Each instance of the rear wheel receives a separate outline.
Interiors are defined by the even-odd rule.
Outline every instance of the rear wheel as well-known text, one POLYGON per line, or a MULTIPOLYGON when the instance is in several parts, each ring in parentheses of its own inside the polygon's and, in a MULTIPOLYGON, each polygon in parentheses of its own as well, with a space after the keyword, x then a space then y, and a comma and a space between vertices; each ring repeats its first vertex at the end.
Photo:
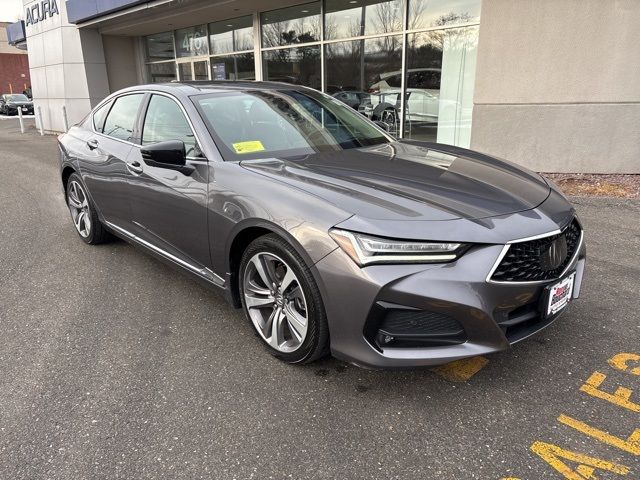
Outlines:
POLYGON ((74 173, 68 178, 66 193, 66 198, 71 217, 77 232, 82 240, 89 244, 98 244, 104 242, 108 237, 108 233, 98 218, 98 216, 95 208, 78 174, 74 173))
POLYGON ((240 267, 240 290, 243 309, 263 342, 274 356, 288 363, 309 363, 326 354, 328 342, 328 330, 323 303, 316 283, 307 265, 293 247, 276 235, 271 234, 255 239, 244 252, 240 267))

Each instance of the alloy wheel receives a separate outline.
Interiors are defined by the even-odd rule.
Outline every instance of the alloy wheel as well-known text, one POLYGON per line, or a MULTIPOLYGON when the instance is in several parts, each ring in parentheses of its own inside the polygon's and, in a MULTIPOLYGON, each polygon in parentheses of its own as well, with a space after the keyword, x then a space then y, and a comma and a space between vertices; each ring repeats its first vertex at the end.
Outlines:
POLYGON ((87 238, 90 236, 92 227, 91 220, 91 214, 87 196, 82 186, 77 181, 72 180, 68 187, 67 201, 74 224, 78 232, 83 238, 87 238))
POLYGON ((288 264, 279 257, 271 253, 263 252, 254 255, 249 261, 246 266, 243 278, 243 290, 246 309, 256 329, 262 338, 273 348, 280 352, 289 353, 298 349, 303 343, 307 335, 308 319, 307 302, 301 285, 296 275, 288 264))

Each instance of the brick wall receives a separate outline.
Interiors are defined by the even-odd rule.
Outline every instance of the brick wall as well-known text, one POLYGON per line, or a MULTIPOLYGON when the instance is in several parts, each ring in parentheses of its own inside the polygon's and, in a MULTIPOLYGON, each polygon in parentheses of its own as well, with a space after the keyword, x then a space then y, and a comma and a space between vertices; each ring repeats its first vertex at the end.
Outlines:
POLYGON ((24 54, 18 54, 0 53, 0 94, 10 93, 10 83, 13 89, 13 93, 22 93, 26 85, 30 87, 31 83, 29 73, 28 55, 24 54))

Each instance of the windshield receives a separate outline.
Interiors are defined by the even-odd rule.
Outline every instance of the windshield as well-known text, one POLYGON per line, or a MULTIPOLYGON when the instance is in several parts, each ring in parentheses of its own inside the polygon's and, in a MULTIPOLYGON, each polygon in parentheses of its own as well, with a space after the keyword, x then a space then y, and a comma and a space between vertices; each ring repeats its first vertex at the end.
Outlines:
POLYGON ((21 94, 10 94, 12 95, 7 95, 7 101, 12 102, 28 102, 29 100, 25 95, 21 94))
POLYGON ((336 99, 312 90, 282 90, 226 92, 193 97, 194 102, 209 129, 225 160, 237 161, 247 159, 295 156, 357 148, 387 143, 393 140, 364 117, 336 99))

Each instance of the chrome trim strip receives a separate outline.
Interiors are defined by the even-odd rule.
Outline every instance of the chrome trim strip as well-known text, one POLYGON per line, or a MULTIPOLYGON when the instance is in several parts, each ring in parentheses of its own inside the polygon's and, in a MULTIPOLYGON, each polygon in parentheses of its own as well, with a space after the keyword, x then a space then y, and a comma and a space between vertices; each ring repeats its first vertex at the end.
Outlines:
POLYGON ((207 268, 200 268, 185 261, 128 231, 110 222, 104 221, 107 226, 139 244, 159 254, 169 260, 185 268, 220 287, 224 287, 225 282, 224 279, 207 268))
POLYGON ((572 265, 579 254, 583 244, 584 231, 578 221, 581 231, 580 236, 576 250, 570 261, 560 275, 553 279, 532 281, 502 281, 490 280, 512 244, 530 241, 556 235, 567 229, 576 218, 574 217, 570 223, 563 230, 555 230, 552 232, 516 240, 511 240, 504 245, 497 259, 494 263, 485 280, 487 283, 513 285, 528 285, 543 284, 555 281, 565 275, 572 265))
POLYGON ((555 230, 547 233, 537 235, 508 241, 507 244, 521 243, 524 242, 531 241, 555 235, 562 233, 562 230, 558 229, 555 230))

